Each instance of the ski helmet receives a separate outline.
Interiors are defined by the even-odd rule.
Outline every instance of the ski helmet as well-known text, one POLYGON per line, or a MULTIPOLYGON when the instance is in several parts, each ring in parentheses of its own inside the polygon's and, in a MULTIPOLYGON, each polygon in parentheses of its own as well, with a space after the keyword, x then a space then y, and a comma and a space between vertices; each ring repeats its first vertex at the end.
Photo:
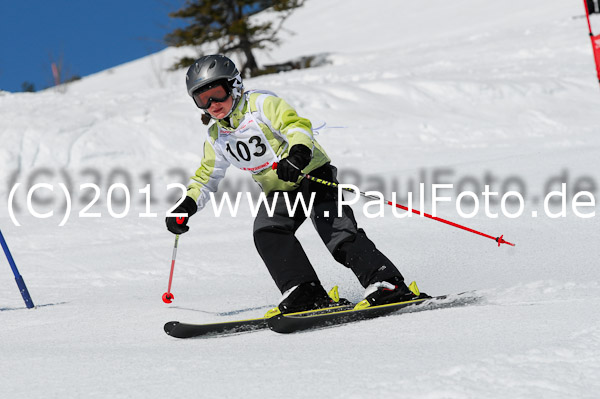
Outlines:
POLYGON ((186 83, 188 94, 193 97, 193 93, 202 88, 208 88, 212 84, 224 83, 233 98, 233 102, 232 111, 236 107, 240 100, 243 89, 243 83, 241 75, 232 60, 222 55, 208 55, 200 58, 193 63, 189 68, 186 75, 186 83))

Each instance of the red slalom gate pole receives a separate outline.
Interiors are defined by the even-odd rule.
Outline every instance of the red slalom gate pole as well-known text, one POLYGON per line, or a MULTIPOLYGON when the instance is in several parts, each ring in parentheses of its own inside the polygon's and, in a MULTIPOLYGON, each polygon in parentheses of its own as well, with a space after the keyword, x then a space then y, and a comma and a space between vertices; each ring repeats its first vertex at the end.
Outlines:
POLYGON ((595 38, 593 34, 589 17, 589 10, 587 0, 583 0, 586 13, 586 17, 592 46, 595 63, 597 74, 598 80, 600 84, 600 34, 595 38))
MULTIPOLYGON (((437 217, 431 215, 414 209, 410 209, 407 207, 384 199, 388 205, 397 207, 406 211, 410 211, 415 214, 423 216, 469 232, 494 240, 498 243, 498 248, 502 244, 507 244, 514 247, 516 245, 503 239, 503 234, 499 237, 495 237, 461 225, 448 220, 437 217)), ((338 188, 339 184, 311 176, 308 174, 302 174, 303 177, 311 181, 328 186, 338 188)), ((368 195, 362 191, 358 191, 358 194, 370 199, 379 200, 380 198, 368 195)), ((356 191, 347 187, 341 187, 341 189, 349 192, 356 193, 356 191)), ((277 163, 273 163, 273 169, 277 169, 277 163)))
POLYGON ((176 235, 173 251, 172 257, 172 261, 171 266, 167 292, 163 293, 162 299, 164 303, 171 303, 174 298, 173 294, 171 293, 171 289, 174 270, 176 256, 177 250, 178 245, 179 235, 176 235))

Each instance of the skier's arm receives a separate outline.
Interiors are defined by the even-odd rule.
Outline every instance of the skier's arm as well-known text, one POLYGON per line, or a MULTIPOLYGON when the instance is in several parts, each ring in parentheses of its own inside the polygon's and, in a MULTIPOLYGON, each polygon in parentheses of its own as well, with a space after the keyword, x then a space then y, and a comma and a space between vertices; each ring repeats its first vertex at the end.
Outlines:
POLYGON ((213 146, 210 137, 204 142, 204 154, 200 166, 188 185, 187 197, 192 198, 196 203, 198 207, 198 211, 204 208, 210 199, 209 193, 217 191, 219 183, 225 175, 227 168, 230 164, 220 152, 213 146))
POLYGON ((273 130, 281 136, 288 144, 283 153, 277 170, 277 174, 280 179, 285 181, 296 182, 300 176, 301 172, 311 161, 314 147, 314 140, 311 123, 308 119, 300 117, 294 109, 281 98, 273 96, 269 96, 264 101, 262 105, 262 113, 268 120, 273 130))
POLYGON ((288 144, 288 149, 298 144, 306 146, 312 152, 314 145, 314 140, 311 123, 308 119, 298 116, 297 111, 281 98, 274 96, 268 96, 261 105, 262 113, 268 120, 273 130, 283 138, 288 144))
POLYGON ((187 224, 190 217, 203 208, 210 199, 209 193, 217 190, 219 182, 224 176, 229 163, 219 151, 215 150, 211 136, 211 131, 209 128, 209 136, 204 144, 204 154, 200 166, 188 185, 187 194, 184 201, 172 212, 176 214, 188 214, 188 217, 166 217, 166 225, 168 230, 175 234, 183 234, 189 230, 187 224))

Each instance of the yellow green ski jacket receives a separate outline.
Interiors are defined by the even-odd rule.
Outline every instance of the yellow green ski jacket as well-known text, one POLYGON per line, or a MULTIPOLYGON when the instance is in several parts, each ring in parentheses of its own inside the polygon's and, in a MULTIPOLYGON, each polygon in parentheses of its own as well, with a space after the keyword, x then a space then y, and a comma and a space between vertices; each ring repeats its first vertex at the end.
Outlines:
POLYGON ((290 191, 296 189, 301 178, 295 183, 279 180, 276 171, 272 170, 272 164, 286 157, 290 148, 297 144, 303 144, 312 150, 312 160, 302 173, 308 173, 330 161, 328 156, 314 138, 311 123, 308 119, 300 117, 292 107, 273 93, 265 91, 249 91, 244 93, 235 109, 227 119, 217 121, 208 128, 208 136, 204 144, 204 154, 200 165, 188 186, 187 195, 196 201, 199 211, 207 204, 210 198, 209 193, 217 191, 218 185, 225 175, 226 169, 231 165, 251 173, 252 177, 267 195, 273 191, 290 191))

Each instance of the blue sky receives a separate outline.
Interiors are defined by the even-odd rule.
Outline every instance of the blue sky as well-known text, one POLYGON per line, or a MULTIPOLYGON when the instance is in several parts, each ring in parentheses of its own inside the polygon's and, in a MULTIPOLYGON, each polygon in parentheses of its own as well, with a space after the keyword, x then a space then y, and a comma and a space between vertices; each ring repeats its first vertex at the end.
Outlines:
POLYGON ((0 89, 8 91, 20 91, 23 81, 33 82, 37 91, 52 85, 51 59, 58 60, 62 57, 67 74, 84 76, 133 60, 165 48, 163 41, 164 35, 184 23, 168 17, 168 13, 180 9, 186 0, 104 0, 100 1, 82 0, 1 0, 0 5, 0 89))

